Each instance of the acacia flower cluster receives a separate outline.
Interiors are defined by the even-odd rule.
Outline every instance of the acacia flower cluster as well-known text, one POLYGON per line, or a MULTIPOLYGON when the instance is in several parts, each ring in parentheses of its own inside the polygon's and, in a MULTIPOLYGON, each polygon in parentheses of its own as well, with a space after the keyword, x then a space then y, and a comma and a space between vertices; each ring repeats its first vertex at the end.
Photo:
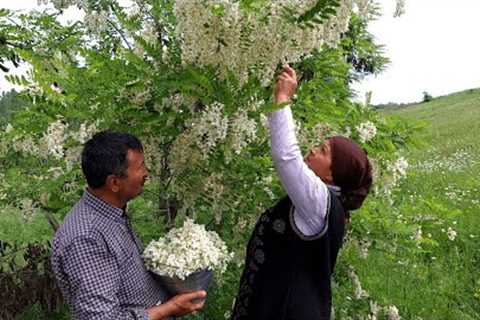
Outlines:
POLYGON ((234 115, 230 125, 231 129, 232 143, 232 148, 236 154, 240 154, 245 147, 255 139, 256 135, 256 130, 257 124, 255 120, 249 118, 247 114, 244 110, 240 110, 234 115))
POLYGON ((217 144, 226 138, 228 127, 228 118, 223 114, 224 105, 220 103, 216 102, 214 104, 208 105, 200 117, 192 124, 191 133, 193 140, 197 142, 197 145, 201 150, 204 156, 207 157, 208 155, 217 144))
POLYGON ((233 254, 229 252, 227 246, 215 232, 211 231, 207 231, 203 225, 195 224, 192 219, 187 219, 182 228, 175 228, 169 231, 165 237, 161 238, 157 241, 151 241, 144 251, 143 256, 147 268, 153 272, 163 276, 176 277, 182 280, 194 272, 207 269, 212 270, 218 270, 221 274, 226 270, 227 264, 231 261, 233 254))
POLYGON ((89 124, 85 122, 81 124, 78 132, 73 132, 72 131, 71 136, 81 144, 83 144, 93 136, 97 131, 97 124, 95 123, 89 124))
POLYGON ((320 24, 315 24, 311 27, 303 28, 285 18, 285 8, 289 8, 301 15, 318 2, 314 0, 289 0, 267 1, 261 11, 255 11, 241 10, 239 1, 231 0, 207 0, 203 1, 189 0, 175 0, 174 12, 177 22, 175 33, 180 40, 183 63, 207 66, 211 65, 219 67, 220 75, 224 76, 231 70, 241 82, 245 82, 251 72, 255 73, 264 85, 268 85, 272 79, 276 68, 279 63, 296 62, 324 44, 335 45, 339 40, 342 34, 347 30, 352 8, 351 1, 341 0, 336 14, 324 23, 320 24))
POLYGON ((56 120, 58 121, 53 122, 48 126, 47 130, 44 134, 43 140, 50 155, 57 159, 62 159, 64 156, 64 146, 63 148, 64 143, 67 138, 66 132, 68 128, 68 124, 67 124, 61 119, 56 120))
POLYGON ((360 141, 361 143, 365 143, 371 140, 375 137, 377 133, 377 129, 374 123, 370 121, 366 121, 357 126, 356 127, 357 133, 358 131, 360 141))

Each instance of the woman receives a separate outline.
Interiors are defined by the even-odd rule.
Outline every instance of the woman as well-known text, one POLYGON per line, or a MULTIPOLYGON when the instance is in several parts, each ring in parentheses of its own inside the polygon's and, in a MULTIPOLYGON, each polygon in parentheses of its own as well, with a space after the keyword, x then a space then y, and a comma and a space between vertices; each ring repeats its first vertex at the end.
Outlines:
MULTIPOLYGON (((348 210, 358 209, 362 204, 369 191, 372 181, 370 164, 366 152, 353 141, 339 136, 330 138, 323 144, 312 149, 305 158, 302 157, 295 134, 292 112, 289 106, 268 114, 271 140, 272 154, 277 172, 288 195, 263 214, 258 221, 248 244, 246 262, 233 312, 232 319, 267 320, 289 319, 308 320, 329 320, 331 309, 331 276, 344 235, 345 224, 348 217, 348 210)), ((295 70, 286 65, 277 80, 274 94, 276 104, 288 103, 295 92, 297 85, 295 70)))

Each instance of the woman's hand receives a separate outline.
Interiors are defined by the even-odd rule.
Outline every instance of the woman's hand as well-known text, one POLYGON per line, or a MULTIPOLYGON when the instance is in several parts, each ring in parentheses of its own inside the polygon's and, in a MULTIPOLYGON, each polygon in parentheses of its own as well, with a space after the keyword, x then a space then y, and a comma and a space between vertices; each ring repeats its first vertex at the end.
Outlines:
POLYGON ((297 85, 297 79, 296 74, 294 69, 287 65, 285 65, 280 75, 278 76, 274 91, 274 103, 278 104, 290 102, 292 98, 296 91, 297 85))

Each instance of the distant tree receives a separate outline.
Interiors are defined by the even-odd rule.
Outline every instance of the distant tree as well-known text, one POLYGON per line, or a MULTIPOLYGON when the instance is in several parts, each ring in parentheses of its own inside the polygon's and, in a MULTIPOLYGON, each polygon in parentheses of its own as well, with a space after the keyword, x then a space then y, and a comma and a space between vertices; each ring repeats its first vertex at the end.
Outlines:
POLYGON ((9 91, 2 93, 0 97, 0 124, 8 122, 14 112, 24 106, 26 102, 21 96, 22 95, 13 89, 9 91))
POLYGON ((423 100, 421 101, 426 102, 428 102, 432 100, 433 100, 433 96, 426 91, 424 91, 423 94, 423 100))

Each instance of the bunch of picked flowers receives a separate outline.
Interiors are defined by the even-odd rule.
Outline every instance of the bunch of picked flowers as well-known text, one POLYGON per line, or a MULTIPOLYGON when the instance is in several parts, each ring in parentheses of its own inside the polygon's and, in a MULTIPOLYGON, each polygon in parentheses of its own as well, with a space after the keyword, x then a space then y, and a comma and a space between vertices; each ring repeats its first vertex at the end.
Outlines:
POLYGON ((169 231, 165 237, 161 238, 157 241, 151 241, 144 251, 143 256, 146 267, 151 271, 167 281, 174 279, 180 282, 187 281, 193 275, 208 271, 218 271, 221 273, 225 272, 228 263, 232 258, 233 253, 229 253, 227 246, 215 232, 206 230, 205 226, 196 224, 191 219, 187 219, 182 228, 175 228, 169 231))

